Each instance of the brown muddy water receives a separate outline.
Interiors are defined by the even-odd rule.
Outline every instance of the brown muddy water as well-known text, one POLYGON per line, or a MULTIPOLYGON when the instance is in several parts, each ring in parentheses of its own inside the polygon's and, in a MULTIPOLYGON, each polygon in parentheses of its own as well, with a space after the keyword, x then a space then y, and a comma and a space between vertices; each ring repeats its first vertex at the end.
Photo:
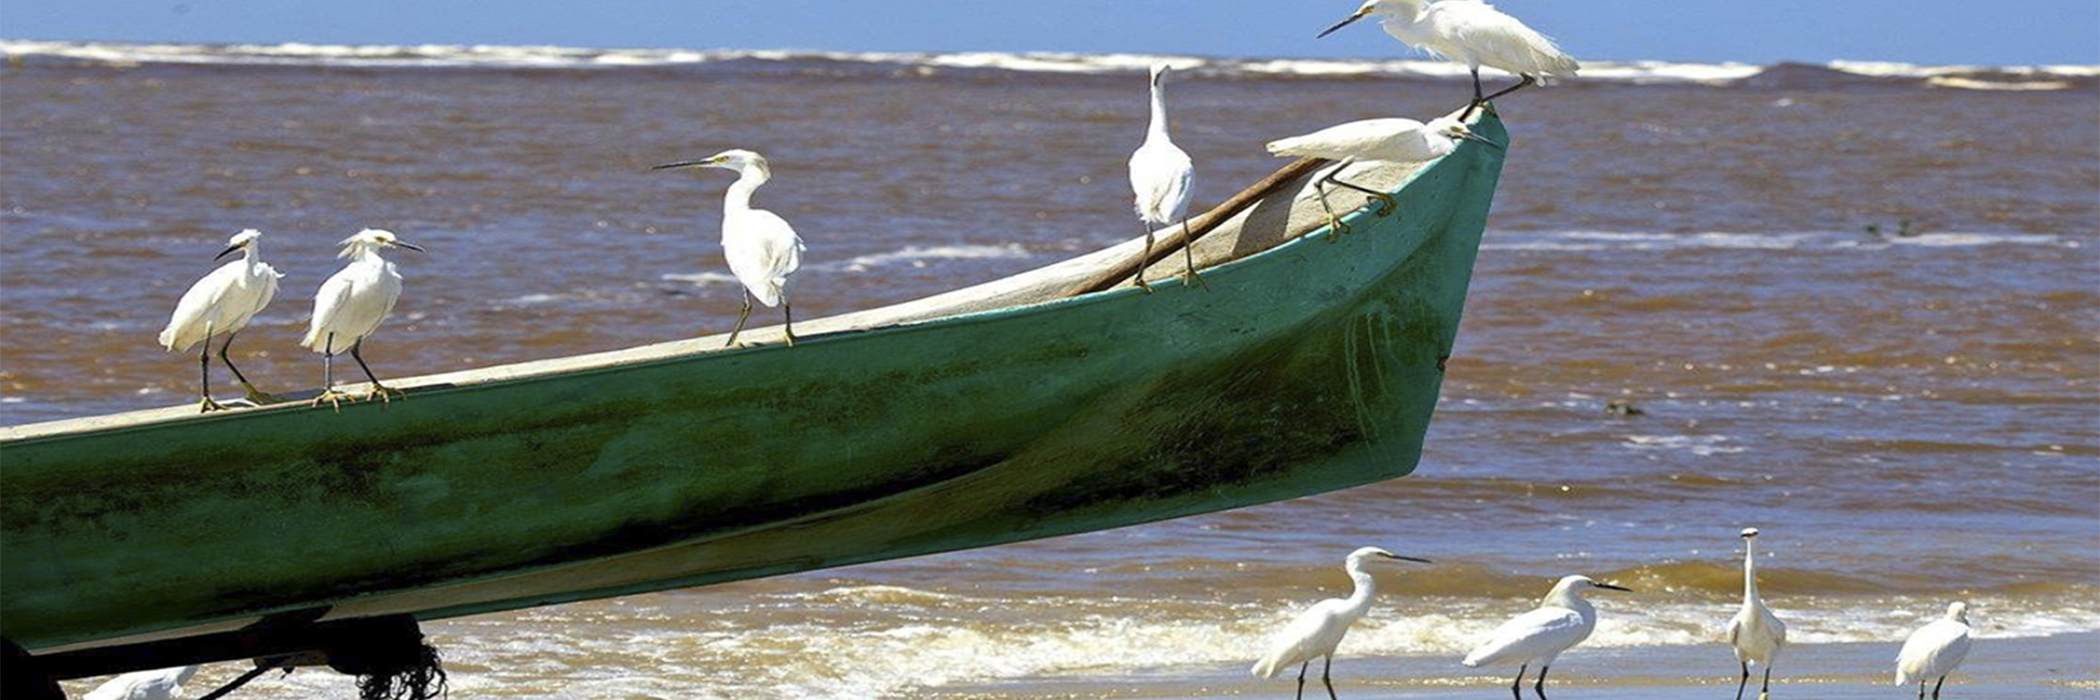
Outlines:
MULTIPOLYGON (((1720 84, 1595 81, 1517 95, 1502 105, 1514 139, 1440 411, 1417 475, 1355 491, 1111 532, 798 576, 432 623, 459 697, 903 697, 930 692, 1119 695, 1134 678, 1160 698, 1290 690, 1243 678, 1267 633, 1299 606, 1343 590, 1342 555, 1373 543, 1439 563, 1385 579, 1386 602, 1342 648, 1369 683, 1435 666, 1461 697, 1502 697, 1506 681, 1451 669, 1466 647, 1566 572, 1615 579, 1642 593, 1603 600, 1604 625, 1555 672, 1666 683, 1733 673, 1733 659, 1714 641, 1738 587, 1738 527, 1764 528, 1765 593, 1803 642, 1829 645, 1866 669, 1802 663, 1838 678, 1879 677, 1904 633, 1954 598, 1973 602, 1984 641, 1970 663, 1981 673, 2093 689, 2100 601, 2100 85, 2083 78, 2043 91, 1970 90, 1795 65, 1720 84), (1990 641, 2069 636, 2025 656, 1986 653, 1990 641), (1608 414, 1612 399, 1633 401, 1642 415, 1608 414)), ((285 290, 241 337, 236 359, 265 390, 315 387, 321 360, 294 345, 339 240, 363 227, 388 228, 431 252, 397 254, 407 294, 364 353, 383 378, 598 351, 727 329, 739 300, 715 242, 726 173, 652 174, 647 166, 741 146, 770 156, 776 175, 757 200, 793 221, 809 244, 796 307, 808 317, 869 308, 1003 276, 1136 235, 1123 168, 1146 118, 1141 69, 1074 72, 796 56, 586 69, 333 60, 156 62, 71 56, 0 71, 0 423, 16 424, 193 401, 195 360, 163 353, 153 341, 178 297, 238 229, 260 228, 285 290)), ((1447 112, 1466 88, 1434 79, 1264 73, 1220 62, 1170 87, 1176 139, 1196 158, 1198 205, 1214 202, 1275 167, 1260 143, 1354 118, 1447 112)), ((249 697, 347 696, 341 679, 312 671, 258 682, 249 697)))

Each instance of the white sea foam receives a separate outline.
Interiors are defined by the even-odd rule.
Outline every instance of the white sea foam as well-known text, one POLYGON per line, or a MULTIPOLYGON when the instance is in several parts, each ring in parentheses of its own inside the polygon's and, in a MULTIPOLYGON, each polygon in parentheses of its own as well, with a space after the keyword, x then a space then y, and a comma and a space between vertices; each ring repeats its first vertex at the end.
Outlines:
POLYGON ((840 262, 817 266, 816 269, 833 269, 854 272, 866 271, 873 268, 900 264, 922 268, 940 260, 973 260, 1027 258, 1034 255, 1020 244, 990 245, 976 245, 967 244, 940 246, 910 246, 897 250, 858 256, 840 262))
MULTIPOLYGON (((1221 75, 1324 78, 1360 76, 1458 80, 1468 75, 1463 65, 1436 60, 1302 59, 1220 58, 1154 54, 1088 54, 1045 52, 970 52, 948 53, 743 50, 462 45, 173 44, 0 40, 0 53, 19 58, 46 58, 118 65, 152 64, 303 65, 358 67, 476 67, 522 69, 607 69, 696 65, 741 60, 774 61, 825 61, 915 68, 920 74, 951 70, 990 70, 1029 73, 1092 74, 1138 73, 1154 62, 1170 62, 1185 70, 1221 75)), ((1907 80, 1930 79, 1938 87, 1973 89, 2065 89, 2076 86, 2071 81, 2100 77, 2100 66, 2062 65, 2006 67, 1920 65, 1903 63, 1837 61, 1826 68, 1861 77, 1907 80)), ((1768 67, 1738 63, 1696 63, 1653 61, 1590 61, 1584 64, 1581 80, 1619 83, 1726 85, 1761 75, 1768 67)))

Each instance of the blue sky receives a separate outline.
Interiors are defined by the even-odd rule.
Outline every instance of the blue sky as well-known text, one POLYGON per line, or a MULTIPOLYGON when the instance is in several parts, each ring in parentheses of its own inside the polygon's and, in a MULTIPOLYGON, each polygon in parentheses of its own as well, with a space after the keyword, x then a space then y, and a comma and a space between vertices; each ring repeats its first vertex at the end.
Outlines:
MULTIPOLYGON (((185 42, 392 44, 542 44, 566 46, 805 49, 856 51, 1007 51, 1150 52, 1223 56, 1378 57, 1395 55, 1399 48, 1369 23, 1316 41, 1317 32, 1354 9, 1354 0, 528 0, 0 0, 0 38, 185 42)), ((1575 55, 1595 60, 1776 61, 1882 60, 1932 64, 2100 64, 2100 0, 1502 0, 1496 4, 1558 39, 1575 55)))

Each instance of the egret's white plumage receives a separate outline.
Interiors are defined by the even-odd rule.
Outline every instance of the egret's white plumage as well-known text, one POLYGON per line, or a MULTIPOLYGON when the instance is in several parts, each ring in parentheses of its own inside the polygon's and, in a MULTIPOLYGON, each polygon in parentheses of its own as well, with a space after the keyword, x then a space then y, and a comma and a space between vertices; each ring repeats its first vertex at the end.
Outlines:
POLYGON ((1963 662, 1970 650, 1970 625, 1967 615, 1968 605, 1964 602, 1955 602, 1949 605, 1945 616, 1926 625, 1910 635, 1897 656, 1896 685, 1919 684, 1919 698, 1925 697, 1924 684, 1929 681, 1933 682, 1932 697, 1937 700, 1943 680, 1963 662))
POLYGON ((768 307, 783 306, 789 345, 793 343, 792 312, 787 293, 790 278, 800 267, 804 244, 786 220, 770 211, 751 207, 752 194, 771 177, 769 162, 759 153, 734 148, 703 160, 656 165, 657 170, 691 167, 710 167, 736 171, 740 175, 725 194, 722 240, 726 262, 745 290, 744 305, 738 322, 725 345, 732 345, 748 320, 753 297, 768 307))
POLYGON ((218 258, 241 251, 243 259, 226 263, 203 277, 182 295, 168 324, 158 336, 159 343, 170 352, 185 352, 199 343, 205 343, 199 361, 203 376, 200 388, 203 409, 207 411, 221 408, 210 396, 208 362, 211 337, 221 335, 227 338, 219 350, 221 358, 233 372, 247 391, 250 399, 259 403, 268 397, 252 386, 231 362, 226 353, 234 335, 274 298, 282 275, 260 259, 259 244, 261 233, 253 228, 236 233, 218 258))
POLYGON ((1265 145, 1272 155, 1310 157, 1341 161, 1381 161, 1403 163, 1428 161, 1452 153, 1460 140, 1473 140, 1495 145, 1493 141, 1477 135, 1463 122, 1448 116, 1425 122, 1405 118, 1378 118, 1345 123, 1302 135, 1275 140, 1265 145))
POLYGON ((1322 37, 1364 17, 1379 16, 1386 31, 1402 43, 1444 59, 1465 64, 1473 76, 1475 104, 1531 84, 1544 77, 1575 77, 1581 68, 1578 61, 1561 49, 1553 40, 1482 0, 1368 0, 1350 17, 1322 32, 1322 37), (1483 66, 1519 75, 1523 81, 1514 87, 1483 98, 1478 73, 1483 66))
POLYGON ((1741 608, 1728 624, 1725 637, 1733 647, 1742 671, 1736 700, 1740 700, 1750 677, 1750 665, 1754 663, 1764 670, 1764 680, 1761 698, 1768 694, 1771 666, 1786 643, 1786 626, 1765 604, 1758 592, 1755 561, 1756 553, 1755 541, 1760 532, 1755 528, 1747 528, 1740 532, 1746 547, 1744 563, 1744 598, 1741 608))
MULTIPOLYGON (((1150 261, 1155 229, 1179 222, 1186 226, 1186 212, 1190 203, 1194 170, 1191 158, 1170 139, 1163 86, 1172 67, 1163 63, 1152 66, 1150 73, 1150 120, 1146 138, 1129 159, 1129 176, 1135 199, 1136 211, 1146 229, 1145 260, 1150 261)), ((1188 280, 1196 281, 1191 240, 1184 243, 1188 280)), ((1141 268, 1137 284, 1146 287, 1141 268)))
POLYGON ((195 674, 199 667, 192 665, 172 668, 126 673, 118 676, 95 688, 84 696, 82 700, 166 700, 181 697, 183 693, 183 685, 195 674))
POLYGON ((1542 695, 1546 674, 1559 654, 1587 639, 1595 628, 1597 620, 1595 607, 1583 597, 1583 593, 1591 589, 1630 590, 1616 585, 1599 583, 1585 576, 1575 575, 1560 579, 1537 608, 1513 618, 1496 629, 1487 641, 1474 649, 1462 662, 1466 667, 1501 666, 1513 663, 1521 665, 1515 683, 1519 687, 1529 664, 1538 663, 1541 669, 1535 689, 1542 695))
POLYGON ((1350 597, 1323 600, 1300 614, 1272 639, 1269 651, 1250 669, 1256 677, 1267 679, 1291 665, 1300 665, 1299 694, 1302 698, 1305 670, 1314 658, 1326 659, 1322 679, 1332 696, 1333 690, 1326 669, 1331 667, 1332 655, 1350 627, 1367 613, 1375 595, 1376 581, 1366 566, 1377 561, 1406 561, 1430 563, 1424 559, 1396 555, 1375 546, 1356 549, 1346 558, 1345 567, 1354 585, 1350 597))
POLYGON ((337 257, 351 260, 346 266, 324 282, 316 294, 314 310, 308 331, 301 342, 302 346, 324 355, 324 393, 314 401, 338 403, 345 396, 335 391, 332 379, 332 357, 348 349, 372 383, 375 396, 389 399, 395 391, 383 386, 361 358, 361 343, 375 331, 396 306, 402 291, 402 278, 395 265, 379 256, 382 249, 396 247, 419 251, 423 249, 399 239, 393 232, 377 229, 366 229, 342 241, 343 249, 337 257))

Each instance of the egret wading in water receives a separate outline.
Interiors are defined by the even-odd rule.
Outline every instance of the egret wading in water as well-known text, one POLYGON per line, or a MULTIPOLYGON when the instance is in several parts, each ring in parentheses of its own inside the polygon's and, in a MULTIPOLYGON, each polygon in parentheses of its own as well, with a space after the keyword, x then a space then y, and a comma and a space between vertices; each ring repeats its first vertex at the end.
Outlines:
POLYGON ((218 356, 245 389, 247 398, 258 405, 274 401, 273 397, 256 389, 229 359, 228 350, 235 335, 274 298, 282 275, 259 258, 259 230, 246 229, 233 236, 227 248, 214 258, 221 259, 240 251, 244 259, 226 263, 200 279, 181 298, 167 326, 158 336, 159 343, 170 352, 184 352, 202 342, 199 352, 201 411, 207 412, 224 408, 211 397, 209 377, 210 338, 224 334, 225 339, 218 349, 218 356))
POLYGON ((1744 599, 1741 609, 1728 623, 1726 638, 1733 648, 1741 666, 1741 675, 1736 699, 1741 700, 1751 674, 1749 665, 1754 663, 1763 669, 1763 683, 1759 698, 1763 700, 1769 693, 1771 666, 1786 643, 1786 627, 1766 606, 1758 592, 1755 561, 1758 528, 1745 528, 1740 535, 1746 546, 1744 565, 1744 599))
POLYGON ((169 700, 183 696, 183 685, 199 670, 197 665, 126 673, 106 682, 83 696, 83 700, 169 700))
POLYGON ((727 264, 744 289, 743 305, 739 318, 724 347, 732 346, 751 315, 753 297, 768 307, 782 306, 788 344, 793 346, 792 310, 787 293, 789 279, 799 268, 804 247, 802 240, 784 219, 770 211, 752 208, 752 194, 771 177, 769 162, 761 154, 735 148, 702 160, 671 163, 655 166, 654 171, 693 167, 717 168, 736 171, 740 176, 729 188, 725 196, 722 232, 722 243, 727 264))
POLYGON ((392 231, 367 229, 341 241, 344 247, 337 257, 351 259, 345 267, 325 281, 317 292, 311 325, 301 344, 324 356, 324 391, 312 401, 316 407, 326 402, 339 411, 341 401, 352 397, 336 389, 332 374, 332 362, 334 355, 347 349, 373 385, 372 393, 367 398, 376 397, 389 402, 402 392, 382 385, 361 357, 361 343, 373 333, 394 308, 401 294, 402 279, 394 264, 379 257, 381 249, 397 247, 422 252, 422 248, 400 240, 392 231))
POLYGON ((1944 617, 1927 624, 1910 635, 1897 656, 1896 685, 1918 684, 1918 698, 1925 698, 1925 682, 1933 681, 1931 697, 1938 700, 1944 680, 1963 662, 1971 647, 1970 633, 1971 629, 1967 614, 1968 606, 1964 601, 1950 604, 1944 617))
POLYGON ((1375 594, 1375 579, 1366 567, 1375 562, 1406 562, 1431 563, 1425 559, 1396 555, 1375 546, 1356 549, 1346 558, 1345 569, 1355 585, 1349 597, 1323 600, 1300 614, 1272 640, 1268 653, 1251 668, 1253 675, 1265 679, 1273 678, 1278 672, 1294 664, 1300 665, 1297 696, 1302 700, 1306 671, 1312 659, 1323 659, 1322 681, 1331 700, 1336 697, 1330 676, 1332 656, 1350 627, 1367 614, 1375 594))
POLYGON ((1595 607, 1582 596, 1584 592, 1595 589, 1631 591, 1626 587, 1596 582, 1588 577, 1576 575, 1560 579, 1537 608, 1513 618, 1496 629, 1488 640, 1466 656, 1462 662, 1465 667, 1498 666, 1517 663, 1521 666, 1511 689, 1514 696, 1521 700, 1522 681, 1529 665, 1536 663, 1542 666, 1533 689, 1540 699, 1545 700, 1544 684, 1551 665, 1560 654, 1585 640, 1595 629, 1597 618, 1595 607))
POLYGON ((1542 77, 1576 77, 1580 67, 1578 61, 1559 48, 1554 41, 1482 0, 1368 0, 1352 15, 1319 34, 1321 38, 1370 15, 1380 16, 1385 30, 1400 42, 1438 57, 1467 65, 1471 74, 1474 97, 1462 119, 1487 102, 1539 82, 1542 77), (1518 84, 1484 97, 1479 72, 1482 66, 1498 69, 1521 76, 1518 84))
MULTIPOLYGON (((1149 262, 1154 242, 1154 229, 1179 223, 1187 233, 1186 211, 1191 200, 1193 167, 1190 157, 1170 140, 1163 85, 1172 67, 1163 63, 1152 65, 1150 72, 1150 122, 1146 138, 1129 159, 1129 172, 1137 213, 1145 227, 1146 244, 1143 260, 1149 262)), ((1185 240, 1183 246, 1186 268, 1183 280, 1184 286, 1203 282, 1195 270, 1192 250, 1194 240, 1185 240)), ((1143 264, 1135 282, 1149 293, 1152 289, 1143 279, 1143 264)))
POLYGON ((1432 160, 1454 152, 1460 140, 1471 140, 1499 148, 1500 144, 1474 133, 1465 123, 1453 117, 1442 117, 1426 123, 1404 118, 1383 118, 1349 122, 1310 133, 1269 142, 1265 147, 1273 155, 1321 158, 1339 162, 1314 182, 1330 226, 1330 240, 1350 229, 1340 219, 1328 201, 1328 185, 1332 184, 1363 192, 1380 203, 1379 216, 1389 215, 1395 207, 1394 199, 1387 193, 1338 179, 1340 171, 1358 161, 1378 161, 1398 163, 1414 163, 1432 160))

